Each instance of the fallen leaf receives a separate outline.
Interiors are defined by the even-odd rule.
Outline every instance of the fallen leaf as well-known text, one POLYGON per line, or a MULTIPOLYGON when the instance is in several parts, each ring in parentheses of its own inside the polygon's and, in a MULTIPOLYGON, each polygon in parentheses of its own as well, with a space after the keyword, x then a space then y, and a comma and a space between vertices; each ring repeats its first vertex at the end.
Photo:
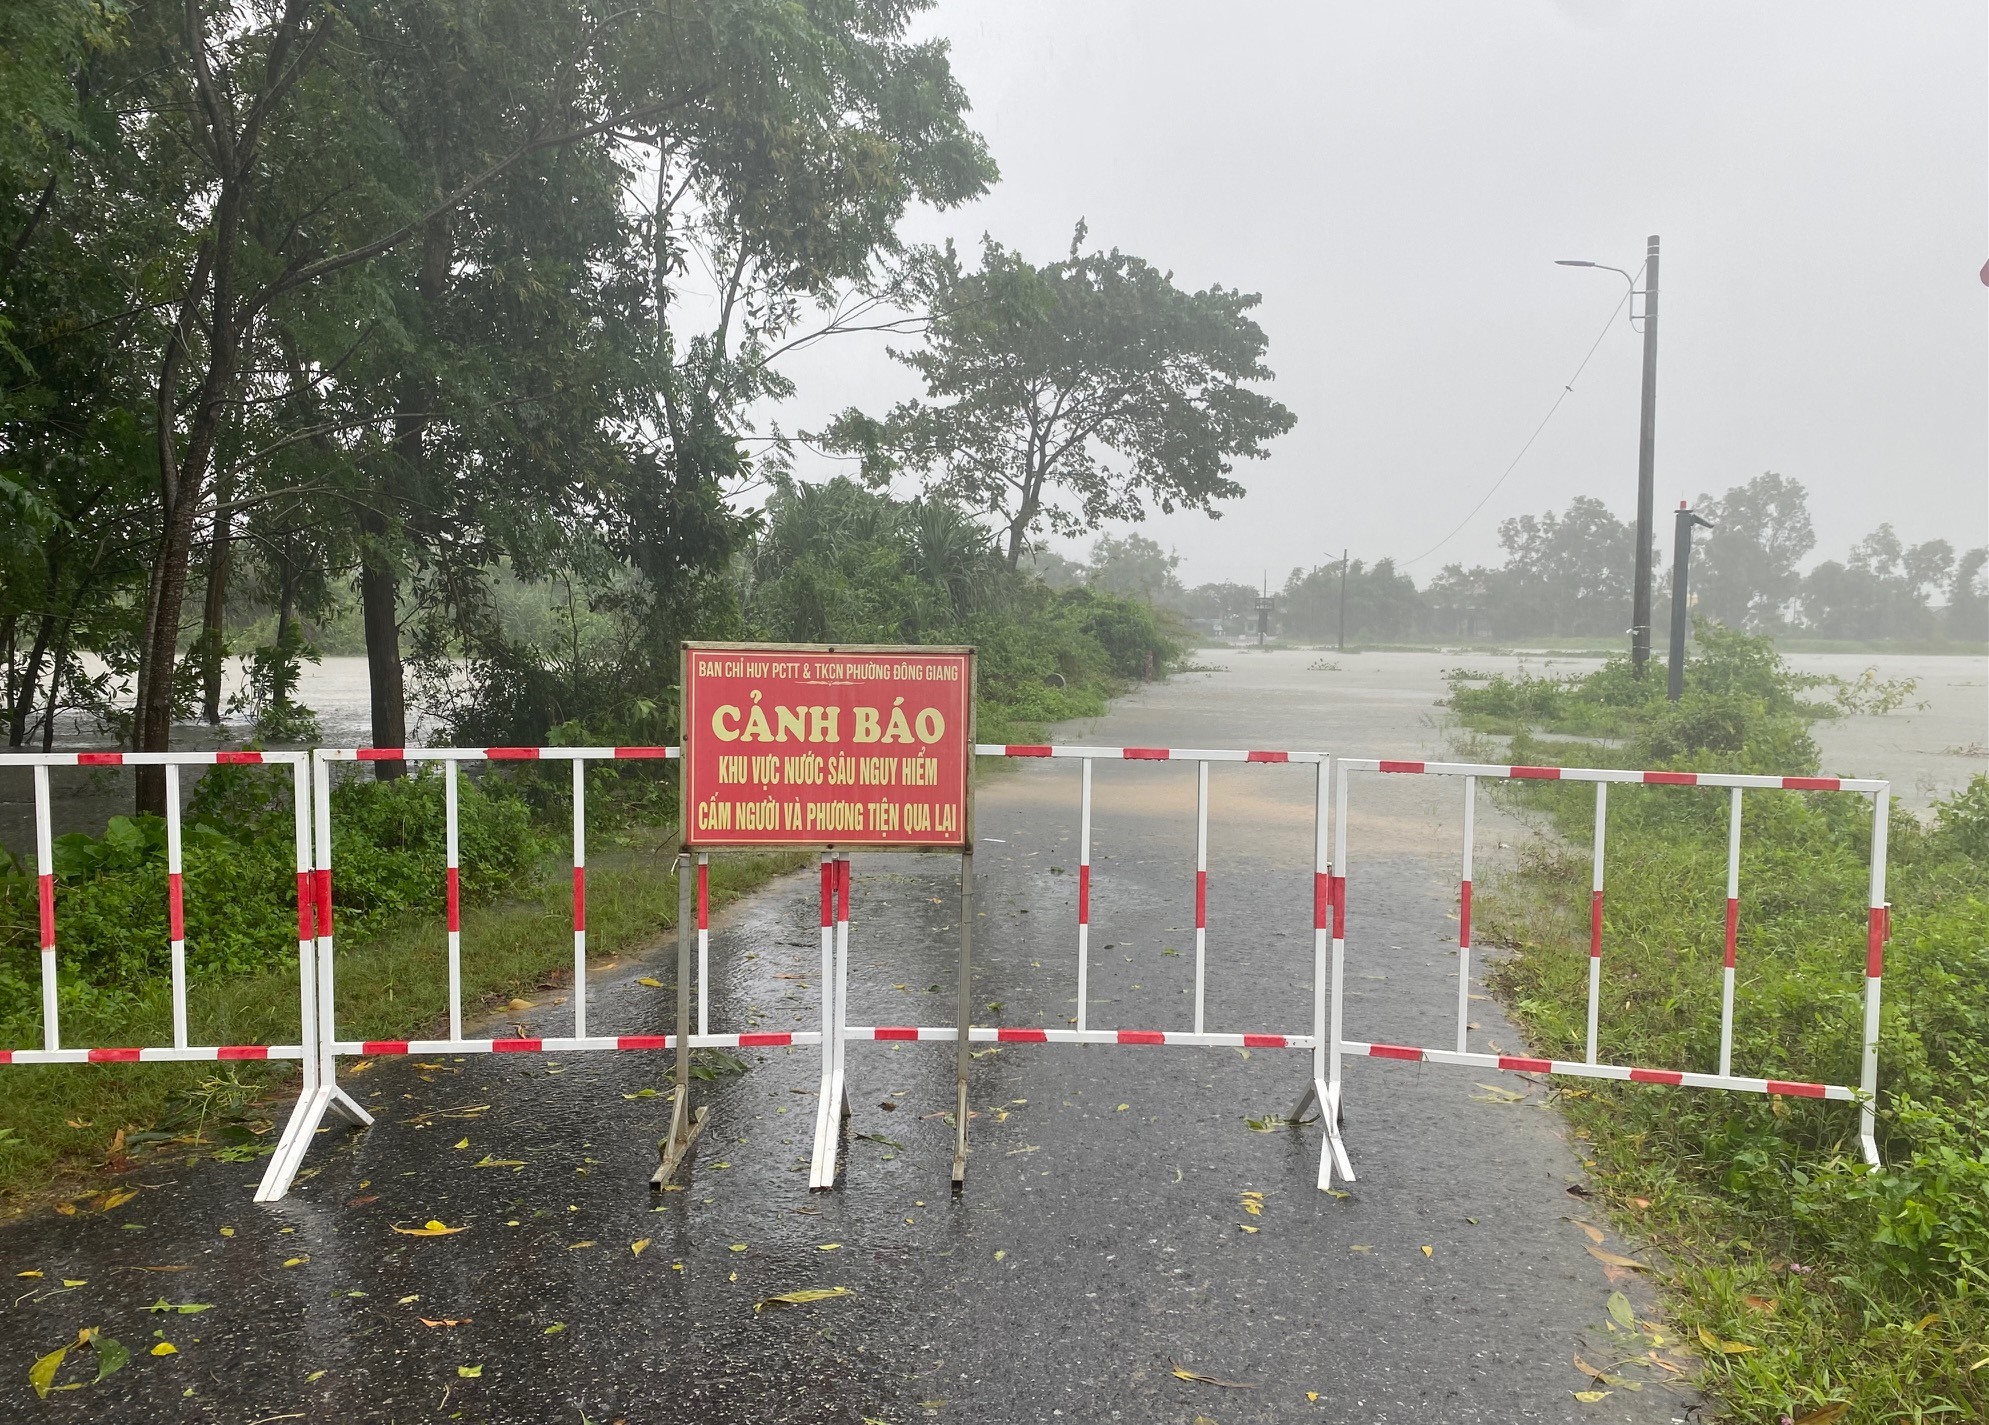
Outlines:
POLYGON ((1247 1191, 1241 1194, 1242 1205, 1246 1213, 1255 1216, 1261 1215, 1264 1198, 1264 1193, 1247 1191))
POLYGON ((994 1261, 999 1262, 1005 1259, 1006 1253, 1005 1249, 998 1249, 994 1254, 994 1261))
POLYGON ((417 1302, 421 1299, 419 1293, 402 1297, 397 1301, 396 1305, 407 1305, 417 1302))
MULTIPOLYGON (((352 1208, 367 1206, 379 1200, 380 1194, 364 1194, 347 1200, 346 1206, 352 1208)), ((232 1229, 228 1229, 229 1235, 232 1235, 232 1229)))
POLYGON ((1608 1390, 1583 1390, 1570 1392, 1574 1398, 1585 1403, 1597 1403, 1609 1397, 1612 1392, 1608 1390))
POLYGON ((1633 1196, 1627 1200, 1631 1205, 1638 1210, 1648 1210, 1652 1205, 1652 1200, 1646 1198, 1633 1196))
POLYGON ((29 1371, 29 1382, 39 1398, 46 1399, 52 1389, 54 1377, 66 1358, 69 1348, 65 1345, 35 1360, 29 1371))
POLYGON ((591 1248, 598 1244, 593 1240, 585 1240, 569 1244, 567 1250, 577 1250, 591 1248))
POLYGON ((137 1189, 125 1188, 104 1193, 96 1204, 98 1210, 108 1212, 133 1200, 137 1195, 137 1189))
POLYGON ((68 1216, 76 1215, 78 1210, 73 1202, 62 1202, 55 1205, 55 1209, 58 1214, 68 1216))
POLYGON ((1433 1246, 1424 1244, 1421 1248, 1422 1253, 1428 1258, 1433 1258, 1433 1246))
POLYGON ((1129 1108, 1129 1104, 1122 1103, 1117 1106, 1116 1111, 1127 1111, 1129 1108))
POLYGON ((521 1160, 505 1160, 496 1158, 486 1154, 482 1159, 471 1166, 476 1169, 499 1168, 519 1169, 527 1164, 521 1160))
POLYGON ((631 1250, 633 1255, 639 1257, 644 1250, 651 1244, 652 1239, 645 1238, 634 1241, 631 1245, 631 1250))
POLYGON ((1777 1300, 1753 1295, 1743 1296, 1743 1303, 1751 1309, 1768 1314, 1772 1314, 1777 1310, 1778 1304, 1777 1300))
POLYGON ((173 1303, 161 1297, 147 1309, 155 1313, 175 1312, 181 1314, 193 1314, 212 1309, 211 1305, 191 1302, 173 1303))
POLYGON ((532 1001, 520 998, 514 998, 505 1005, 508 1010, 517 1011, 528 1010, 536 1007, 532 1001))
POLYGON ((1606 1375, 1605 1371, 1587 1362, 1577 1354, 1573 1358, 1573 1365, 1581 1373, 1593 1379, 1602 1380, 1606 1375))
POLYGON ((325 1369, 321 1369, 308 1374, 305 1378, 306 1384, 312 1384, 324 1377, 327 1373, 325 1369))
POLYGON ((841 1286, 822 1288, 807 1288, 768 1297, 755 1302, 754 1309, 756 1314, 763 1310, 805 1305, 819 1301, 852 1295, 852 1289, 841 1286))
POLYGON ((1606 1239, 1603 1231, 1592 1224, 1576 1221, 1575 1223, 1590 1239, 1594 1243, 1599 1245, 1606 1239))
POLYGON ((1646 1263, 1591 1245, 1585 1249, 1590 1255, 1607 1265, 1631 1270, 1644 1271, 1650 1270, 1646 1263))
POLYGON ((160 1341, 151 1348, 150 1354, 156 1357, 162 1357, 177 1354, 177 1349, 172 1343, 165 1341, 160 1341))
POLYGON ((481 1377, 483 1367, 480 1363, 476 1365, 458 1365, 457 1372, 459 1378, 472 1379, 481 1377))
POLYGON ((424 1237, 435 1237, 455 1234, 468 1230, 467 1226, 451 1227, 439 1220, 431 1219, 419 1227, 408 1227, 397 1224, 392 1224, 392 1230, 397 1234, 424 1237))
POLYGON ((470 1324, 471 1318, 456 1319, 448 1318, 439 1319, 417 1318, 423 1325, 432 1328, 451 1328, 461 1325, 470 1324))
POLYGON ((231 1226, 222 1226, 219 1230, 219 1234, 225 1238, 232 1238, 235 1234, 236 1229, 231 1226))
POLYGON ((1633 1310, 1626 1296, 1620 1291, 1611 1293, 1607 1301, 1607 1312, 1615 1323, 1626 1330, 1634 1329, 1634 1317, 1633 1310))
POLYGON ((665 987, 662 981, 652 976, 642 976, 635 982, 640 985, 651 988, 661 989, 665 987))
POLYGON ((818 1251, 828 1252, 839 1250, 842 1244, 833 1243, 818 1244, 818 1251))
MULTIPOLYGON (((1940 1320, 1939 1312, 1930 1312, 1921 1318, 1916 1324, 1915 1330, 1923 1332, 1929 1327, 1935 1324, 1940 1320)), ((66 1281, 64 1285, 70 1285, 66 1281)))
POLYGON ((1239 1224, 1239 1229, 1244 1232, 1250 1234, 1255 1234, 1260 1233, 1261 1228, 1255 1225, 1243 1224, 1239 1224))
POLYGON ((1708 1349, 1725 1354, 1739 1354, 1752 1352, 1758 1348, 1748 1344, 1725 1340, 1717 1337, 1702 1325, 1697 1333, 1700 1340, 1708 1349))
POLYGON ((306 1254, 285 1260, 282 1265, 286 1268, 289 1268, 309 1263, 311 1259, 309 1255, 306 1254))
POLYGON ((747 1243, 736 1243, 730 1245, 728 1250, 735 1253, 746 1252, 749 1248, 747 1243))
POLYGON ((1372 1251, 1372 1244, 1355 1244, 1350 1246, 1350 1251, 1363 1253, 1372 1251))
POLYGON ((470 1147, 470 1141, 466 1136, 452 1146, 456 1149, 464 1149, 470 1147))
POLYGON ((1173 1376, 1184 1381, 1208 1384, 1222 1388, 1233 1389, 1256 1389, 1255 1385, 1246 1383, 1222 1379, 1191 1371, 1177 1362, 1173 1362, 1171 1372, 1173 1376))
POLYGON ((65 1279, 60 1282, 65 1289, 71 1289, 81 1287, 88 1284, 87 1279, 65 1279))
POLYGON ((44 1274, 41 1270, 35 1269, 31 1269, 18 1272, 15 1275, 19 1278, 38 1279, 43 1278, 44 1274))
POLYGON ((1309 1402, 1317 1402, 1320 1398, 1320 1392, 1308 1391, 1305 1393, 1309 1402))
POLYGON ((563 1322, 555 1322, 545 1328, 542 1334, 549 1335, 561 1333, 567 1329, 567 1324, 563 1322))
POLYGON ((1851 1405, 1847 1402, 1838 1402, 1823 1407, 1796 1419, 1793 1425, 1832 1425, 1849 1411, 1851 1405))

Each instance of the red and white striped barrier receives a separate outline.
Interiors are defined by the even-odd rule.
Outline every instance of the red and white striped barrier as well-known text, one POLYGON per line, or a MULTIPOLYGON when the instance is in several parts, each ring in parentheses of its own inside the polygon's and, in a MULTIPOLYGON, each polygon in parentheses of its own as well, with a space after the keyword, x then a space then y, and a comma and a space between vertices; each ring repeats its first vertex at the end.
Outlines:
MULTIPOLYGON (((711 1032, 709 996, 709 856, 679 857, 679 876, 694 877, 696 944, 696 1032, 686 1036, 670 1033, 607 1036, 589 1033, 588 1010, 586 892, 586 769, 591 762, 677 760, 679 748, 659 746, 608 747, 359 748, 318 750, 314 757, 316 822, 315 879, 317 982, 323 1052, 319 1074, 330 1091, 317 1112, 358 1110, 336 1085, 336 1056, 462 1055, 523 1053, 664 1052, 683 1050, 785 1048, 825 1044, 824 1030, 711 1032), (448 964, 448 1034, 435 1039, 373 1040, 339 1036, 333 1018, 335 952, 330 770, 334 762, 440 762, 443 771, 445 838, 444 890, 448 964), (569 762, 572 770, 572 911, 573 961, 571 1033, 559 1036, 474 1038, 463 1033, 459 767, 465 762, 569 762)), ((283 1187, 293 1178, 317 1126, 315 1118, 298 1130, 291 1155, 279 1151, 283 1187)), ((688 910, 693 889, 686 883, 684 900, 688 910)))
MULTIPOLYGON (((153 753, 90 751, 0 755, 0 770, 17 767, 30 770, 33 779, 43 1045, 41 1049, 0 1049, 0 1065, 107 1064, 113 1063, 299 1061, 305 1066, 306 1096, 316 1089, 315 1068, 319 1053, 314 995, 309 796, 306 753, 221 750, 153 753), (172 1040, 171 1045, 62 1047, 59 1008, 59 893, 54 866, 51 768, 163 767, 166 794, 167 908, 172 1040), (299 1043, 196 1045, 189 1030, 181 768, 260 764, 288 766, 291 770, 298 903, 299 1043)), ((263 1186, 268 1189, 275 1175, 273 1160, 263 1186)))
MULTIPOLYGON (((1884 943, 1889 933, 1885 864, 1890 783, 1879 779, 1775 776, 1341 758, 1336 766, 1334 875, 1330 883, 1333 918, 1329 1087, 1337 1096, 1341 1058, 1350 1056, 1858 1102, 1862 1153, 1875 1167, 1879 1161, 1875 1135, 1878 1035, 1884 943), (1732 1068, 1736 976, 1740 923, 1740 847, 1743 793, 1749 790, 1855 793, 1873 797, 1873 823, 1868 902, 1861 1072, 1858 1087, 1735 1075, 1732 1068), (1727 788, 1729 792, 1720 1037, 1716 1072, 1649 1068, 1599 1062, 1598 1043, 1604 939, 1605 862, 1608 792, 1610 784, 1727 788), (1596 786, 1590 911, 1586 1054, 1580 1062, 1475 1052, 1469 1048, 1472 862, 1478 780, 1589 782, 1596 786), (1462 777, 1464 784, 1462 867, 1459 884, 1459 955, 1455 1047, 1451 1049, 1350 1040, 1342 1037, 1348 870, 1348 793, 1352 773, 1462 777)), ((1322 1154, 1320 1186, 1330 1185, 1331 1155, 1322 1154)), ((1352 1180, 1344 1158, 1337 1158, 1342 1175, 1352 1180)))
MULTIPOLYGON (((1295 1049, 1313 1052, 1313 1085, 1306 1098, 1326 1095, 1326 878, 1328 755, 1318 752, 1065 745, 978 744, 978 757, 1078 760, 1078 863, 1076 913, 1076 1028, 967 1025, 968 1043, 1295 1049), (1207 1029, 1209 768, 1211 762, 1274 765, 1299 764, 1314 767, 1315 863, 1313 876, 1314 1024, 1310 1033, 1211 1032, 1207 1029), (1195 939, 1193 1027, 1188 1029, 1095 1029, 1089 1025, 1089 935, 1091 924, 1093 763, 1103 761, 1194 763, 1197 769, 1196 848, 1192 881, 1195 939)), ((824 972, 836 989, 830 999, 836 1017, 824 1027, 835 1050, 824 1077, 810 1185, 819 1189, 834 1186, 839 1118, 847 1115, 845 1046, 851 1042, 927 1042, 959 1044, 958 1026, 861 1025, 848 1023, 849 861, 824 860, 823 904, 824 972)), ((972 918, 970 871, 963 885, 963 925, 972 918)), ((963 996, 962 1017, 972 1009, 963 996)))

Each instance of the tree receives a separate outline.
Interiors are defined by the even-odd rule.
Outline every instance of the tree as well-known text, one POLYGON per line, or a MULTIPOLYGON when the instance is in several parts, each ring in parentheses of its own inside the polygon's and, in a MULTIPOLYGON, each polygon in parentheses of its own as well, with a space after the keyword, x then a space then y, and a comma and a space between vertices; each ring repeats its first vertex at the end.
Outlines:
POLYGON ((1411 577, 1397 570, 1393 560, 1385 558, 1372 563, 1337 560, 1308 570, 1292 569, 1282 592, 1283 626, 1291 633, 1316 641, 1336 640, 1339 632, 1343 573, 1347 636, 1351 638, 1372 640, 1404 638, 1416 633, 1422 614, 1422 600, 1411 577))
POLYGON ((1949 589, 1956 562, 1951 545, 1941 539, 1906 548, 1888 522, 1854 545, 1846 562, 1824 561, 1803 580, 1801 599, 1805 621, 1813 632, 1825 637, 1864 640, 1929 638, 1938 635, 1939 621, 1930 607, 1931 595, 1949 589))
POLYGON ((1293 414, 1246 383, 1270 380, 1264 332, 1249 315, 1261 298, 1218 286, 1187 293, 1145 260, 1117 251, 1084 253, 1085 225, 1079 222, 1067 258, 1041 267, 985 238, 979 269, 965 271, 953 246, 925 255, 915 291, 932 311, 923 348, 892 354, 921 374, 927 399, 902 403, 882 422, 846 411, 826 436, 833 448, 863 455, 872 479, 901 464, 923 474, 931 489, 1002 522, 1006 563, 1016 569, 1032 534, 1044 526, 1064 535, 1096 530, 1106 521, 1143 519, 1148 504, 1219 514, 1214 505, 1244 492, 1230 476, 1236 460, 1263 458, 1268 442, 1292 428, 1293 414))
POLYGON ((1178 606, 1183 590, 1175 571, 1180 558, 1149 538, 1134 531, 1123 538, 1102 535, 1091 550, 1087 583, 1107 591, 1137 597, 1150 605, 1178 606))
POLYGON ((1979 644, 1989 639, 1989 548, 1977 547, 1964 553, 1956 563, 1950 584, 1944 618, 1946 636, 1952 639, 1979 644))
POLYGON ((1816 543, 1802 483, 1769 471, 1715 499, 1702 493, 1696 508, 1715 525, 1696 539, 1690 585, 1699 615, 1741 630, 1773 632, 1785 623, 1785 610, 1800 592, 1802 581, 1797 565, 1816 543))

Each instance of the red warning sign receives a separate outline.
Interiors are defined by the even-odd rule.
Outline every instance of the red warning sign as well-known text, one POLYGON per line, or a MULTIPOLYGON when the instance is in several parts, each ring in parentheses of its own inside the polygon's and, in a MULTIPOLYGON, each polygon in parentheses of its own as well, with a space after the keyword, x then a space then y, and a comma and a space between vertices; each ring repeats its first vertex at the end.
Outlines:
POLYGON ((968 845, 974 678, 973 649, 908 647, 843 648, 805 645, 686 644, 683 655, 683 823, 688 848, 743 845, 956 847, 968 845))

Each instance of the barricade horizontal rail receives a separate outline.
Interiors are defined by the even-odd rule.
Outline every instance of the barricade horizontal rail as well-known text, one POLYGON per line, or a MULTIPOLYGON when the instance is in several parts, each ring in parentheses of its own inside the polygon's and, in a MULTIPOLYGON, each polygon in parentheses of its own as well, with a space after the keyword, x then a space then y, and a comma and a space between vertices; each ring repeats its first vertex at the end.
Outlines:
MULTIPOLYGON (((1333 873, 1327 886, 1333 921, 1329 1060, 1335 1090, 1344 1057, 1363 1057, 1725 1091, 1855 1102, 1860 1108, 1860 1145, 1867 1162, 1878 1165, 1875 1117, 1883 950, 1891 922, 1884 890, 1890 783, 1884 779, 1708 773, 1678 771, 1342 758, 1335 765, 1333 873), (1864 995, 1860 1076, 1857 1086, 1734 1074, 1732 1066, 1741 926, 1741 855, 1744 794, 1749 791, 1870 795, 1873 809, 1864 964, 1864 995), (1718 1062, 1716 1071, 1640 1067, 1603 1062, 1598 1048, 1605 936, 1605 872, 1609 787, 1623 784, 1663 788, 1708 788, 1728 792, 1724 934, 1718 1062), (1579 1062, 1471 1051, 1470 1045, 1473 859, 1477 784, 1482 780, 1507 783, 1560 782, 1594 784, 1595 794, 1589 922, 1585 1058, 1579 1062), (1356 773, 1462 778, 1464 785, 1462 867, 1458 885, 1458 964, 1454 1048, 1367 1042, 1344 1038, 1343 1013, 1348 888, 1349 782, 1356 773)), ((1319 1185, 1329 1186, 1332 1161, 1322 1152, 1319 1185)))
MULTIPOLYGON (((1225 1033, 1123 1029, 1105 1030, 1050 1029, 1023 1027, 969 1026, 968 1039, 974 1043, 1043 1043, 1185 1047, 1314 1049, 1318 1043, 1314 1036, 1301 1034, 1225 1033)), ((959 1033, 955 1026, 844 1026, 843 1035, 847 1041, 953 1042, 959 1033)))

